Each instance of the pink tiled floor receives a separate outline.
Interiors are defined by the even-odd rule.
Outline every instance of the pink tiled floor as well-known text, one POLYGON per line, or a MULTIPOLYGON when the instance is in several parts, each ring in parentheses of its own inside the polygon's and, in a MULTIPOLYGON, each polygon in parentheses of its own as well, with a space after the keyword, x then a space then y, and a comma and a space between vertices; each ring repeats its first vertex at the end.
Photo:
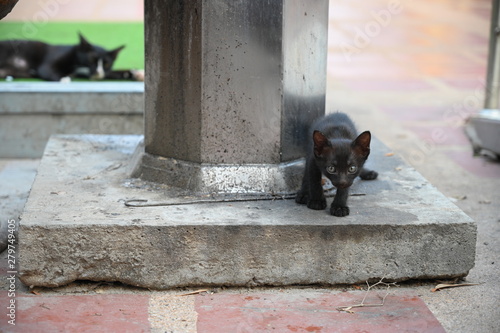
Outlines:
MULTIPOLYGON (((90 332, 127 332, 131 333, 150 332, 150 325, 148 319, 148 306, 149 296, 143 295, 94 295, 39 296, 19 295, 9 298, 6 292, 1 292, 0 297, 4 300, 14 300, 16 307, 14 312, 15 316, 15 325, 9 324, 5 316, 0 321, 0 332, 22 333, 27 332, 90 332)), ((1 302, 3 308, 4 302, 1 302)))
MULTIPOLYGON (((394 294, 387 296, 383 306, 375 306, 352 308, 352 313, 339 311, 337 307, 359 304, 363 299, 365 292, 359 291, 334 293, 324 292, 320 293, 305 290, 300 293, 270 293, 248 292, 242 294, 220 293, 209 295, 173 296, 194 298, 192 307, 184 307, 183 314, 190 311, 197 313, 196 331, 202 333, 249 332, 325 332, 374 332, 394 333, 407 332, 445 333, 444 329, 420 298, 411 294, 398 295, 394 294)), ((148 313, 150 296, 129 294, 119 295, 114 294, 100 295, 85 295, 46 296, 42 295, 19 295, 14 298, 16 303, 15 325, 10 325, 3 317, 0 321, 0 332, 125 332, 136 333, 152 331, 148 313)), ((380 304, 386 291, 371 291, 364 304, 380 304)), ((165 315, 177 316, 179 321, 186 320, 180 314, 166 311, 165 315)), ((7 299, 6 292, 1 292, 2 299, 7 299)), ((165 303, 165 308, 169 307, 170 303, 165 303)))
POLYGON ((434 1, 402 2, 400 8, 392 15, 387 8, 389 2, 375 1, 356 4, 346 0, 331 1, 330 11, 329 62, 330 74, 337 80, 373 77, 381 81, 397 76, 402 82, 419 81, 423 78, 435 78, 441 80, 452 80, 459 77, 463 80, 481 78, 485 76, 489 26, 488 19, 491 1, 480 0, 476 1, 460 1, 460 6, 454 1, 434 1), (385 13, 385 19, 376 18, 385 13))
MULTIPOLYGON (((358 292, 350 293, 327 294, 323 293, 309 293, 305 291, 300 295, 283 294, 217 295, 196 298, 196 310, 198 314, 198 331, 209 333, 252 332, 336 332, 340 333, 363 332, 379 332, 390 333, 411 332, 444 333, 443 328, 427 308, 424 302, 419 298, 413 295, 387 297, 382 312, 380 307, 352 308, 353 313, 339 312, 335 307, 354 305, 360 303, 364 295, 358 292)), ((373 294, 366 298, 366 304, 380 304, 384 292, 373 294)))
POLYGON ((353 96, 350 101, 342 101, 349 106, 370 107, 389 116, 406 130, 414 133, 418 139, 436 146, 455 163, 468 172, 480 177, 497 177, 500 173, 500 163, 483 163, 482 157, 474 157, 468 140, 463 131, 463 126, 468 116, 475 114, 483 108, 486 76, 491 0, 465 1, 425 1, 397 2, 375 1, 360 3, 344 0, 337 0, 330 3, 330 24, 328 70, 330 88, 329 93, 335 96, 353 96), (390 7, 392 2, 400 5, 396 7, 390 7), (439 138, 434 137, 439 132, 439 138))

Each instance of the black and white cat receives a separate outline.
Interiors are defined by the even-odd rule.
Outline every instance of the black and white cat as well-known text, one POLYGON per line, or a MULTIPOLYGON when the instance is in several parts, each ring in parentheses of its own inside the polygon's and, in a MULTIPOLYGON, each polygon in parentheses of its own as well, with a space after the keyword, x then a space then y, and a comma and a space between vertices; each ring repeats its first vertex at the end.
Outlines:
POLYGON ((349 214, 349 208, 347 202, 350 187, 357 176, 365 180, 377 179, 378 173, 364 168, 363 166, 370 153, 371 134, 368 130, 358 135, 352 120, 345 113, 333 113, 317 120, 313 124, 310 131, 311 139, 302 186, 295 199, 297 203, 306 204, 308 208, 318 210, 325 209, 327 205, 322 186, 322 175, 328 178, 337 189, 335 197, 330 208, 330 214, 341 217, 349 214))
POLYGON ((15 78, 38 78, 49 81, 59 81, 74 77, 84 77, 92 79, 124 79, 141 80, 140 73, 132 70, 113 71, 112 66, 119 53, 126 46, 121 46, 113 50, 108 51, 101 47, 90 43, 79 33, 80 43, 76 45, 53 45, 37 41, 18 40, 0 41, 0 78, 10 77, 15 78))

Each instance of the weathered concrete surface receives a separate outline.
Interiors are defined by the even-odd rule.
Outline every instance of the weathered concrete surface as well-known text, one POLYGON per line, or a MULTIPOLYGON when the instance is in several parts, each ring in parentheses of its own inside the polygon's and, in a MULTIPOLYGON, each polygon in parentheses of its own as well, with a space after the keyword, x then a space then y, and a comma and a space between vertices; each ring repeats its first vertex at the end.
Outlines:
POLYGON ((150 202, 185 202, 179 191, 163 185, 154 185, 126 178, 128 162, 141 136, 91 136, 52 136, 42 160, 20 223, 20 278, 26 285, 45 286, 58 286, 80 279, 124 282, 128 284, 152 288, 204 285, 271 285, 352 283, 384 277, 396 280, 465 276, 474 265, 476 234, 476 224, 415 171, 395 156, 385 156, 387 149, 375 139, 369 164, 381 174, 376 181, 355 183, 351 192, 364 195, 350 197, 351 215, 344 218, 331 217, 326 211, 314 211, 296 204, 292 200, 185 205, 162 207, 126 208, 123 202, 128 199, 146 199, 150 202))
POLYGON ((21 83, 0 83, 0 144, 0 158, 40 158, 51 134, 142 134, 144 129, 143 119, 144 105, 144 84, 140 82, 73 82, 69 84, 62 84, 58 82, 25 82, 21 83))
POLYGON ((27 199, 29 191, 34 180, 39 160, 6 160, 0 159, 0 248, 0 252, 7 248, 8 243, 9 225, 14 222, 17 231, 17 222, 27 199))
POLYGON ((209 1, 193 0, 166 1, 162 0, 145 0, 145 70, 148 74, 145 79, 145 122, 143 158, 139 160, 137 172, 144 180, 173 185, 193 191, 216 192, 294 192, 300 182, 300 159, 304 154, 308 126, 325 113, 326 67, 328 48, 328 0, 271 1, 263 0, 244 1, 222 0, 209 1), (188 168, 193 176, 187 181, 173 169, 188 168))
POLYGON ((275 164, 294 161, 302 156, 308 128, 312 121, 325 113, 325 106, 328 17, 329 0, 270 1, 264 0, 243 1, 221 0, 210 1, 192 0, 167 1, 163 0, 145 0, 145 7, 145 85, 145 152, 152 155, 199 163, 222 164, 275 164))

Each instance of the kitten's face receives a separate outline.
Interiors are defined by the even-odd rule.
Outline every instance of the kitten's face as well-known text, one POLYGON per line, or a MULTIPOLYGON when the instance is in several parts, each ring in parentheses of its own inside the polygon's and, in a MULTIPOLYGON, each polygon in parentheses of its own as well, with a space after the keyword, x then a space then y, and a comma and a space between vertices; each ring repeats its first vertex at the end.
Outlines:
POLYGON ((352 185, 353 181, 359 174, 369 154, 369 146, 371 137, 369 132, 364 132, 353 141, 345 139, 328 140, 321 132, 315 131, 313 136, 314 144, 314 151, 316 163, 324 175, 329 178, 333 185, 338 188, 346 188, 352 185))
POLYGON ((78 47, 78 68, 77 72, 92 79, 104 79, 107 73, 111 71, 113 64, 117 57, 119 52, 125 47, 123 46, 111 51, 107 51, 101 47, 90 44, 84 37, 80 35, 80 44, 78 47))

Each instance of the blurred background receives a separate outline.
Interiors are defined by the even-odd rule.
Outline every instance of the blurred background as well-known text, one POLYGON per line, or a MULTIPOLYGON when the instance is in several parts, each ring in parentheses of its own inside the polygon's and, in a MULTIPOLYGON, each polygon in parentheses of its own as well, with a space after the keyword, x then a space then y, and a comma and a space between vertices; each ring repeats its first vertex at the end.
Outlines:
POLYGON ((461 170, 474 173, 477 177, 500 177, 500 166, 487 159, 473 157, 472 149, 463 128, 467 119, 483 109, 485 98, 492 0, 391 1, 383 0, 365 2, 357 1, 337 0, 330 2, 330 14, 327 103, 327 110, 344 110, 352 114, 361 129, 369 129, 429 178, 436 177, 435 167, 425 173, 426 165, 445 164, 448 160, 460 166, 461 170))
POLYGON ((75 44, 79 42, 78 35, 80 31, 90 43, 96 44, 110 50, 125 44, 125 49, 121 52, 115 63, 114 69, 144 69, 144 39, 143 16, 144 0, 138 0, 42 0, 38 1, 26 0, 20 0, 11 12, 0 23, 0 40, 13 39, 32 39, 54 44, 75 44))

